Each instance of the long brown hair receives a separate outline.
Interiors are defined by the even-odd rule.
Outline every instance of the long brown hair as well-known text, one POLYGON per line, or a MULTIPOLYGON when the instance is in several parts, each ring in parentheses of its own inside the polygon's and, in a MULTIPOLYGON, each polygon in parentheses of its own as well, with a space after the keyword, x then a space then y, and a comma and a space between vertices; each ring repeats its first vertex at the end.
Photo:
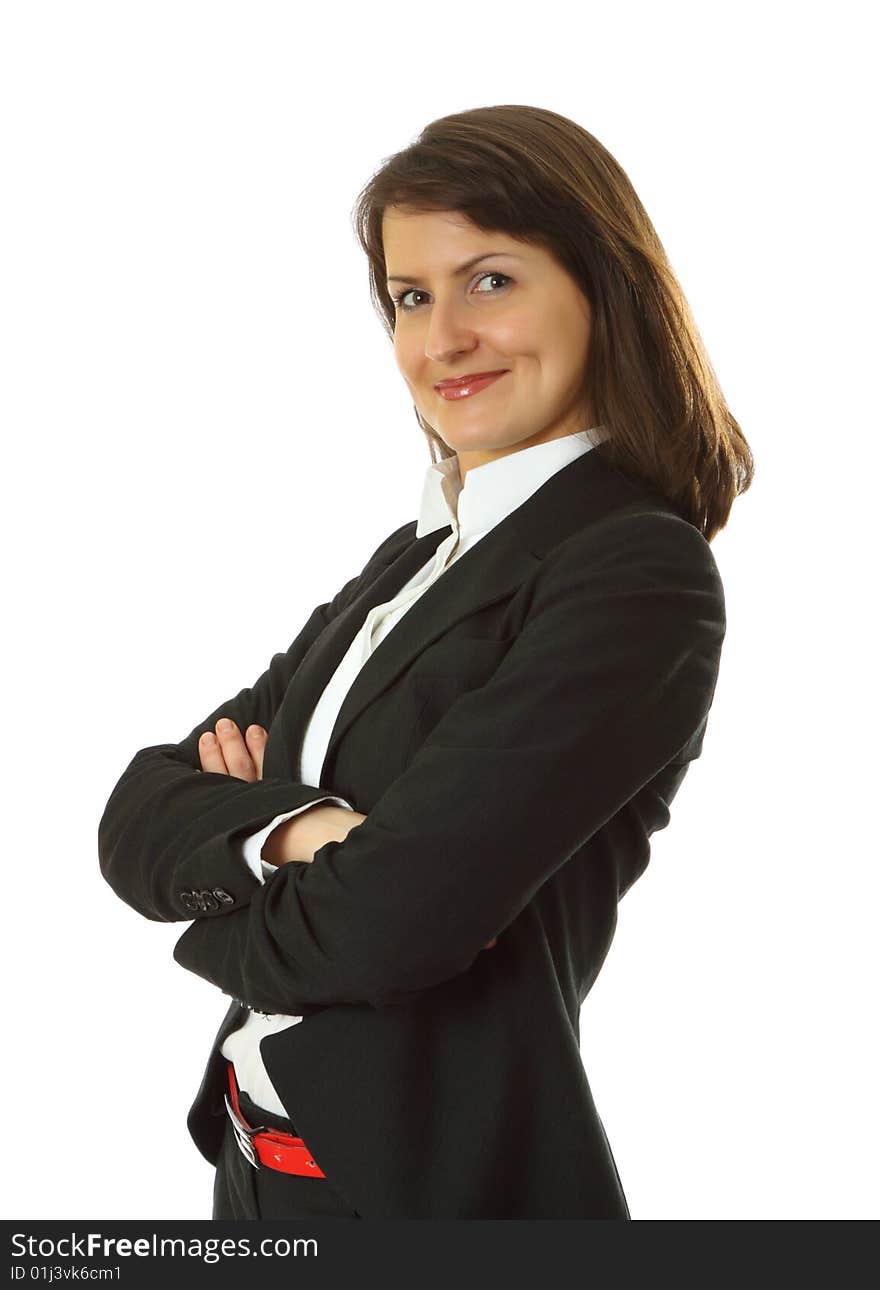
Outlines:
MULTIPOLYGON (((548 250, 580 286, 594 314, 583 390, 608 437, 594 448, 613 468, 646 481, 710 541, 727 521, 734 498, 750 486, 755 468, 751 450, 727 405, 686 300, 651 221, 623 168, 590 132, 562 115, 532 106, 498 104, 440 117, 425 127, 411 145, 385 159, 359 194, 352 214, 357 238, 368 259, 371 297, 390 339, 394 339, 395 309, 387 287, 381 220, 388 205, 413 211, 459 211, 481 229, 525 239, 548 250)), ((455 454, 415 409, 434 462, 455 454)))

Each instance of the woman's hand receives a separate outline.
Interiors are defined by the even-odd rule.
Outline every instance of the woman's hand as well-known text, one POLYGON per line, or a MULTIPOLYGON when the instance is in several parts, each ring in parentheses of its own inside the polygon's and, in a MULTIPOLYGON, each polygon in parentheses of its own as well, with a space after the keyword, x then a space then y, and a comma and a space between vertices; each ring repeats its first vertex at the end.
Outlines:
POLYGON ((207 732, 200 738, 198 748, 202 771, 226 774, 251 782, 262 779, 263 758, 267 733, 261 726, 251 725, 243 738, 235 722, 227 718, 222 718, 217 721, 214 734, 207 732))
MULTIPOLYGON (((243 738, 235 722, 227 718, 217 720, 214 734, 207 732, 199 740, 199 757, 202 771, 225 774, 251 782, 262 779, 263 760, 267 731, 258 725, 250 725, 243 738)), ((270 858, 266 853, 274 839, 277 857, 269 861, 278 864, 287 863, 293 852, 310 852, 308 863, 319 848, 329 841, 343 841, 346 833, 367 819, 365 815, 342 808, 329 807, 321 814, 321 804, 278 826, 269 837, 263 849, 265 858, 270 858), (293 842, 293 829, 300 822, 300 847, 293 842), (302 837, 303 825, 309 830, 311 835, 307 842, 302 837), (324 825, 316 836, 315 829, 323 819, 324 825)), ((498 938, 493 937, 483 948, 493 948, 498 938)))

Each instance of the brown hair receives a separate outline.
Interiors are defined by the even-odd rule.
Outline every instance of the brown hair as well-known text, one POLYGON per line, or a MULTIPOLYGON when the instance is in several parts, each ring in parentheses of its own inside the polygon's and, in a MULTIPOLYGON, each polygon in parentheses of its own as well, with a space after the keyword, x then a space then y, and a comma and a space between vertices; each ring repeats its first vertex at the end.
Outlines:
MULTIPOLYGON (((753 455, 725 400, 685 298, 654 227, 623 168, 593 135, 562 115, 532 106, 499 104, 444 116, 427 125, 411 145, 385 159, 358 195, 353 213, 356 235, 368 259, 371 297, 393 342, 396 314, 387 286, 381 223, 386 206, 398 206, 414 212, 439 211, 461 212, 483 231, 496 231, 537 244, 550 252, 579 285, 592 307, 593 324, 583 390, 608 437, 593 449, 616 469, 646 481, 710 541, 726 523, 734 498, 750 486, 754 471, 753 455)), ((415 409, 434 461, 455 454, 415 409)))

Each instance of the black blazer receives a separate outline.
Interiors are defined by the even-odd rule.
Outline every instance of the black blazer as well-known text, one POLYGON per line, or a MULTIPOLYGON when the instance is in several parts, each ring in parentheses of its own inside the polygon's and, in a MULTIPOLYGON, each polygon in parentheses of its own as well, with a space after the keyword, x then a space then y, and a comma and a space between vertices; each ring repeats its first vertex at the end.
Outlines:
POLYGON ((290 1118, 336 1189, 365 1218, 630 1218, 630 1214, 579 1051, 579 1011, 609 950, 620 898, 648 864, 650 834, 668 825, 670 804, 703 743, 726 625, 722 583, 708 542, 651 489, 608 466, 595 448, 562 468, 448 569, 415 603, 363 666, 338 713, 318 786, 299 783, 299 752, 312 708, 370 608, 393 597, 451 531, 448 525, 416 540, 414 521, 395 530, 333 600, 317 607, 287 653, 277 653, 255 684, 220 704, 181 742, 140 749, 114 787, 98 827, 100 871, 121 898, 149 920, 190 922, 174 948, 174 959, 233 998, 213 1046, 187 1125, 203 1156, 215 1164, 225 1126, 223 1040, 246 1016, 242 1001, 260 1010, 304 1015, 303 1022, 261 1040, 261 1056, 290 1118), (345 839, 319 848, 312 863, 287 863, 261 885, 243 862, 237 842, 279 813, 326 795, 329 789, 369 816, 345 839), (223 714, 269 730, 261 782, 201 772, 196 741, 223 714))

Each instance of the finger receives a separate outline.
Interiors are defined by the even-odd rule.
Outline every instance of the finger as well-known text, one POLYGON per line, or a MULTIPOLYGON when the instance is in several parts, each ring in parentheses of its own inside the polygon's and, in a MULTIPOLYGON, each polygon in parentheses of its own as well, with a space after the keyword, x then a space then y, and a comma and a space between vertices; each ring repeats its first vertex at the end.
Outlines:
POLYGON ((263 780, 263 761, 267 732, 260 725, 251 725, 245 733, 246 743, 256 769, 258 779, 263 780))
POLYGON ((224 774, 229 774, 221 747, 215 735, 210 732, 205 732, 201 737, 198 744, 199 757, 202 771, 224 774))
POLYGON ((223 756, 230 775, 252 783, 257 778, 256 769, 242 735, 235 722, 227 718, 220 718, 216 724, 215 730, 222 749, 223 756))

